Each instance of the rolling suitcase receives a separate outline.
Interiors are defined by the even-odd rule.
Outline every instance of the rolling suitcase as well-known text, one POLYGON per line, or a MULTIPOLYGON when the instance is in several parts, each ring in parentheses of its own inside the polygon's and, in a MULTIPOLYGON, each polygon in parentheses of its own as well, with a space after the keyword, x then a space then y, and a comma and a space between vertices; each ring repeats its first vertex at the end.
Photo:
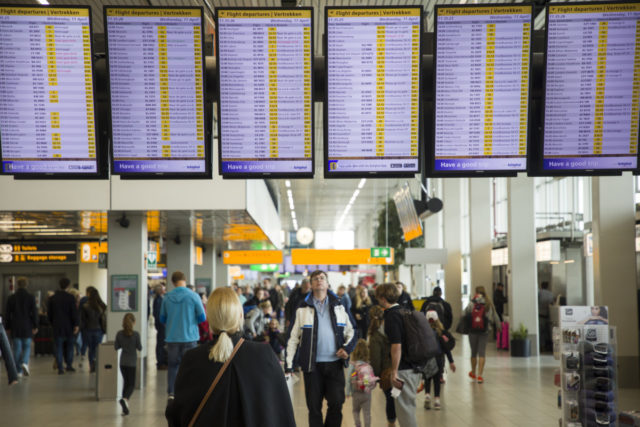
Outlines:
POLYGON ((496 333, 496 344, 498 349, 509 350, 509 322, 501 322, 501 331, 496 333))

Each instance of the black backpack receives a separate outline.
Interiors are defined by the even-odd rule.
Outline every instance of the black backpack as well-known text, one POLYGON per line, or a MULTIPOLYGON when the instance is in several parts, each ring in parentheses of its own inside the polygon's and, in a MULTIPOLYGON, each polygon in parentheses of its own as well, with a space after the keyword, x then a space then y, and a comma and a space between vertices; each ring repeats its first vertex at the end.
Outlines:
POLYGON ((427 363, 429 358, 439 354, 439 349, 438 340, 435 333, 429 324, 423 313, 402 309, 403 323, 406 341, 406 350, 407 354, 402 356, 416 369, 422 369, 427 363))

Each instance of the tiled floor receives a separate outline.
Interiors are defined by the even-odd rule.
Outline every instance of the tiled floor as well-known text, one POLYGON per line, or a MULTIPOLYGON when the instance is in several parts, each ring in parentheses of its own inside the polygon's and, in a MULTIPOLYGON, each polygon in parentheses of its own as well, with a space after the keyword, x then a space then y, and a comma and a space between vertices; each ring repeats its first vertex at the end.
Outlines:
MULTIPOLYGON (((472 426, 477 427, 500 426, 558 426, 559 412, 556 408, 557 390, 553 384, 553 373, 558 363, 550 356, 534 357, 527 359, 510 358, 506 352, 497 352, 490 347, 485 374, 485 384, 472 384, 466 374, 470 370, 468 342, 462 338, 454 351, 458 369, 456 373, 449 373, 442 394, 443 409, 439 411, 422 409, 423 394, 419 394, 417 412, 418 426, 472 426)), ((22 379, 18 385, 8 388, 4 368, 0 368, 0 426, 47 426, 74 427, 103 426, 153 426, 166 425, 163 414, 166 401, 166 371, 156 373, 154 361, 150 360, 144 391, 136 390, 131 401, 131 415, 122 417, 119 405, 114 401, 95 401, 95 379, 86 366, 75 373, 59 376, 52 369, 51 357, 32 358, 30 377, 22 379)), ((298 426, 307 426, 303 384, 301 380, 294 386, 293 401, 298 426)), ((383 394, 378 390, 373 391, 372 426, 386 426, 383 394)), ((640 390, 620 390, 620 407, 624 409, 640 408, 640 390)), ((343 426, 354 426, 350 401, 346 400, 343 426)))

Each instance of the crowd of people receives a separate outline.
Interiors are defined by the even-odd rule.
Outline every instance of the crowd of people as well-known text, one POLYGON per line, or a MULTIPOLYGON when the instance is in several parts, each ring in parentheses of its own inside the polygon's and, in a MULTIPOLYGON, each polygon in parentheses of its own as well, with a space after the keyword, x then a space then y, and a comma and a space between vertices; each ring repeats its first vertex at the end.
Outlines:
MULTIPOLYGON (((342 422, 342 408, 347 397, 352 398, 352 410, 356 426, 371 426, 371 395, 377 387, 384 394, 386 419, 389 426, 416 426, 416 399, 421 390, 425 392, 424 409, 442 409, 441 393, 447 361, 451 372, 457 369, 451 354, 456 341, 450 330, 453 324, 451 305, 443 299, 439 286, 422 304, 419 317, 414 315, 415 307, 403 284, 399 282, 375 285, 339 286, 333 293, 326 272, 317 270, 291 290, 266 278, 253 289, 236 285, 218 288, 208 296, 196 293, 181 271, 171 274, 172 291, 168 292, 162 283, 154 287, 151 309, 157 334, 155 353, 157 369, 167 371, 167 406, 165 415, 170 425, 209 425, 214 418, 221 425, 267 425, 296 425, 286 382, 296 382, 298 372, 303 379, 309 426, 339 426, 342 422), (416 327, 436 344, 423 358, 415 356, 416 327)), ((55 367, 59 374, 75 371, 73 364, 74 350, 81 354, 88 350, 89 372, 95 372, 96 350, 106 331, 106 305, 95 287, 88 287, 83 298, 71 291, 69 279, 61 279, 59 289, 46 302, 47 320, 51 323, 55 348, 55 367)), ((29 375, 30 340, 38 331, 40 320, 34 297, 27 290, 27 278, 17 280, 17 291, 9 298, 4 325, 0 319, 0 343, 11 385, 22 375, 29 375), (13 358, 7 357, 11 352, 5 331, 13 338, 13 358)), ((468 335, 472 352, 470 378, 477 383, 484 383, 485 349, 491 324, 500 328, 502 309, 494 306, 483 287, 477 287, 460 320, 458 330, 468 335)), ((136 318, 127 312, 115 340, 115 349, 122 349, 119 368, 124 380, 120 403, 124 415, 130 414, 129 401, 135 385, 137 352, 143 349, 140 336, 134 329, 136 318)))

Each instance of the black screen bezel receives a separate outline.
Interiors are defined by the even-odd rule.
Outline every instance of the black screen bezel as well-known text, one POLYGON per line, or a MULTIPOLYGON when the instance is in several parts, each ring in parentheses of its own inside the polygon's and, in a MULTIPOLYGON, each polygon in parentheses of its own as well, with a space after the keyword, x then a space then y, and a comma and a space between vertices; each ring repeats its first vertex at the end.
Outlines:
POLYGON ((532 62, 533 56, 532 45, 534 30, 534 9, 533 4, 529 3, 508 4, 508 5, 497 3, 485 3, 481 4, 435 5, 434 10, 433 64, 433 113, 431 117, 432 125, 429 141, 429 149, 426 158, 426 177, 453 177, 462 178, 467 177, 471 178, 476 177, 515 177, 519 173, 527 172, 530 161, 529 150, 531 143, 531 127, 530 122, 531 118, 532 84, 532 62), (437 87, 436 83, 437 75, 437 44, 438 12, 440 9, 459 8, 477 8, 480 7, 504 8, 519 7, 531 7, 530 30, 529 63, 528 88, 527 119, 527 148, 525 156, 525 168, 516 170, 502 170, 498 169, 478 170, 450 171, 437 171, 435 168, 436 157, 435 152, 436 113, 437 107, 437 87))
POLYGON ((422 5, 415 5, 397 6, 393 6, 330 6, 325 7, 325 18, 324 22, 325 46, 324 52, 325 58, 325 99, 323 107, 324 118, 323 123, 323 145, 324 149, 323 156, 324 160, 323 165, 323 174, 325 179, 346 178, 405 178, 412 177, 422 172, 423 141, 420 139, 423 134, 423 119, 422 121, 423 99, 422 93, 423 87, 422 68, 423 42, 423 17, 424 9, 422 5), (329 92, 329 83, 328 79, 329 61, 328 43, 326 43, 326 38, 328 34, 328 14, 329 10, 357 10, 360 9, 420 9, 420 43, 419 63, 418 114, 418 145, 417 166, 416 170, 410 171, 370 171, 336 172, 330 171, 328 167, 329 163, 329 143, 328 138, 329 118, 328 114, 329 92))
POLYGON ((216 60, 217 67, 220 63, 219 58, 220 51, 219 42, 219 34, 218 11, 240 11, 244 10, 249 11, 271 10, 280 11, 298 11, 303 10, 311 12, 310 22, 311 28, 311 94, 311 171, 298 173, 294 172, 277 172, 273 173, 269 172, 241 173, 223 173, 222 170, 223 159, 222 154, 222 129, 220 91, 220 74, 219 69, 216 75, 216 81, 218 89, 216 94, 218 138, 218 174, 225 179, 296 179, 313 178, 315 170, 315 121, 314 88, 314 12, 313 7, 285 8, 272 7, 220 7, 215 9, 215 38, 216 60))
MULTIPOLYGON (((46 9, 84 9, 89 11, 90 44, 92 63, 91 69, 92 73, 93 107, 95 141, 96 155, 95 161, 96 165, 96 172, 67 173, 61 172, 53 172, 45 173, 41 172, 31 173, 18 173, 4 172, 4 167, 0 166, 0 174, 6 176, 12 176, 16 180, 52 179, 69 180, 101 180, 108 179, 108 168, 106 163, 107 151, 107 145, 101 136, 100 128, 100 122, 98 119, 98 113, 96 93, 96 86, 95 57, 93 37, 93 27, 92 8, 87 5, 40 5, 9 4, 1 6, 6 8, 27 9, 39 8, 46 9)), ((0 137, 0 164, 1 166, 3 159, 2 152, 1 135, 0 137)), ((50 160, 54 162, 57 160, 50 160)))
POLYGON ((206 95, 207 91, 206 78, 205 37, 205 32, 204 11, 203 7, 192 6, 116 6, 104 5, 103 10, 105 49, 107 76, 107 82, 109 106, 109 138, 111 175, 117 175, 122 179, 212 179, 212 154, 211 119, 210 108, 206 102, 206 95), (159 10, 165 9, 186 10, 200 10, 202 73, 203 94, 202 95, 204 120, 205 171, 192 173, 186 172, 143 172, 139 173, 131 172, 115 172, 114 166, 113 133, 112 111, 111 98, 111 78, 109 57, 108 36, 107 13, 108 9, 136 9, 159 10))
MULTIPOLYGON (((547 69, 549 33, 549 6, 545 11, 545 38, 544 61, 543 84, 543 91, 541 95, 542 102, 541 104, 540 143, 538 150, 537 163, 533 166, 531 175, 540 176, 612 176, 621 175, 623 171, 629 171, 640 170, 640 150, 637 156, 637 168, 621 169, 556 169, 550 170, 544 169, 544 142, 546 103, 547 69)), ((549 5, 551 6, 567 6, 598 5, 639 4, 636 0, 625 1, 607 2, 602 1, 566 3, 555 3, 549 5)), ((640 128, 639 130, 639 143, 640 141, 640 128)))

